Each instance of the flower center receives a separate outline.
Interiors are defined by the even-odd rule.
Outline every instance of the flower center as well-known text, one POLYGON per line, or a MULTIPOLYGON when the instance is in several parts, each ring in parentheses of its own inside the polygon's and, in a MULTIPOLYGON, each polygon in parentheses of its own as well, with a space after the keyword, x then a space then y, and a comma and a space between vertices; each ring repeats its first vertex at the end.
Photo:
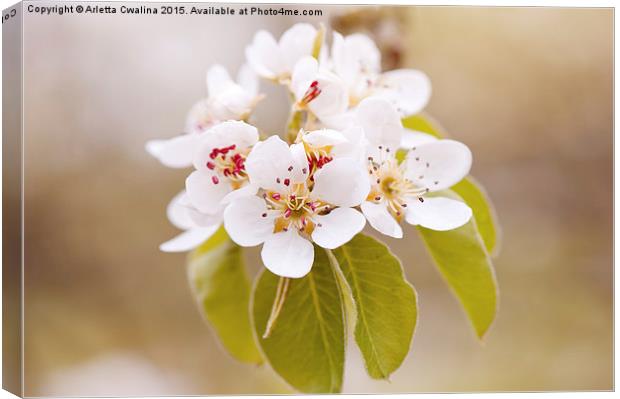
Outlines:
MULTIPOLYGON (((227 147, 214 148, 209 155, 210 160, 206 164, 208 169, 216 171, 231 181, 234 189, 239 188, 247 179, 247 174, 245 168, 245 162, 248 150, 237 150, 236 145, 234 144, 227 147)), ((212 180, 214 184, 219 184, 219 179, 215 176, 213 176, 212 180)))
POLYGON ((372 188, 366 200, 379 204, 386 200, 388 206, 388 210, 396 220, 401 221, 404 217, 404 210, 407 206, 407 198, 416 197, 423 203, 423 195, 429 191, 428 188, 419 187, 404 177, 404 167, 400 165, 393 157, 389 157, 381 162, 378 162, 370 156, 368 162, 368 171, 372 179, 372 188))
POLYGON ((310 180, 314 182, 314 173, 325 165, 333 160, 333 157, 329 156, 329 149, 327 148, 315 149, 317 148, 311 148, 305 144, 306 150, 306 155, 308 163, 308 167, 310 172, 310 180))
POLYGON ((288 193, 281 193, 268 191, 263 194, 263 197, 267 203, 268 207, 267 213, 263 213, 261 217, 267 217, 269 212, 275 214, 274 225, 274 233, 286 231, 291 228, 295 228, 301 233, 310 236, 316 227, 322 225, 315 220, 316 215, 326 215, 332 210, 331 205, 319 200, 312 200, 309 196, 310 193, 305 183, 300 184, 295 184, 288 193))

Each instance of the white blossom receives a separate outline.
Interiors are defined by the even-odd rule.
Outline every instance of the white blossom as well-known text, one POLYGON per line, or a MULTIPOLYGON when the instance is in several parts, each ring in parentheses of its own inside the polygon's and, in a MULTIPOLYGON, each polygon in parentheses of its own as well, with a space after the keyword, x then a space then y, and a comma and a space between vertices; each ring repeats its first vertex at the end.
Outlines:
POLYGON ((202 213, 192 205, 184 190, 173 198, 167 208, 167 216, 171 223, 176 227, 185 231, 174 238, 160 245, 160 249, 165 252, 181 252, 190 250, 196 247, 208 239, 218 230, 222 223, 222 214, 211 215, 202 213))
POLYGON ((319 66, 319 62, 314 58, 309 55, 300 59, 295 66, 292 77, 291 84, 291 89, 297 102, 297 107, 301 109, 307 109, 311 111, 313 115, 322 120, 328 118, 340 115, 346 111, 348 106, 347 90, 343 81, 336 75, 325 68, 319 66))
POLYGON ((429 193, 446 189, 457 183, 469 173, 472 160, 471 152, 464 144, 451 140, 436 140, 425 137, 410 149, 405 160, 400 165, 395 157, 396 150, 401 146, 403 130, 398 113, 389 101, 379 98, 369 98, 361 102, 356 112, 369 144, 368 151, 368 173, 372 187, 366 201, 360 206, 370 225, 383 234, 397 238, 402 238, 403 234, 400 224, 403 220, 413 225, 418 225, 435 230, 449 230, 459 227, 468 222, 472 215, 471 209, 464 202, 442 197, 427 196, 429 193))
POLYGON ((196 170, 190 174, 186 180, 186 186, 187 196, 195 207, 200 211, 207 214, 220 214, 223 210, 226 202, 238 195, 251 195, 256 192, 256 188, 249 184, 246 168, 246 159, 251 149, 258 141, 259 137, 257 129, 253 126, 241 121, 227 121, 212 127, 205 136, 201 145, 195 152, 193 163, 196 170))
POLYGON ((264 30, 258 31, 254 36, 251 44, 246 47, 245 52, 246 58, 248 63, 258 75, 264 78, 284 83, 289 81, 295 64, 303 57, 312 55, 313 48, 318 32, 316 28, 309 24, 305 23, 299 23, 286 30, 278 41, 268 32, 264 30))
POLYGON ((166 166, 174 168, 183 168, 191 166, 195 150, 200 144, 203 138, 202 134, 217 123, 229 120, 246 120, 262 97, 258 93, 258 76, 246 65, 241 67, 238 74, 237 82, 233 81, 225 68, 220 65, 214 65, 208 70, 206 81, 208 97, 196 103, 190 110, 186 120, 185 133, 167 140, 152 140, 146 143, 146 150, 166 166))
POLYGON ((225 228, 232 239, 241 246, 253 246, 264 244, 261 253, 264 265, 275 274, 286 277, 297 278, 306 275, 312 267, 314 256, 313 242, 324 248, 332 249, 343 245, 364 228, 365 222, 363 215, 352 207, 358 206, 367 196, 370 188, 365 171, 358 162, 348 158, 333 159, 311 175, 304 152, 295 150, 275 135, 254 147, 246 161, 246 168, 251 184, 260 187, 260 196, 248 196, 236 199, 225 209, 224 218, 225 228))
POLYGON ((331 52, 331 63, 334 71, 346 84, 349 96, 349 103, 352 108, 365 98, 372 96, 384 98, 392 103, 396 108, 401 116, 413 115, 421 111, 429 101, 431 93, 431 86, 429 78, 422 72, 414 69, 402 69, 381 73, 381 55, 379 50, 370 38, 362 34, 355 34, 344 37, 335 31, 331 52))

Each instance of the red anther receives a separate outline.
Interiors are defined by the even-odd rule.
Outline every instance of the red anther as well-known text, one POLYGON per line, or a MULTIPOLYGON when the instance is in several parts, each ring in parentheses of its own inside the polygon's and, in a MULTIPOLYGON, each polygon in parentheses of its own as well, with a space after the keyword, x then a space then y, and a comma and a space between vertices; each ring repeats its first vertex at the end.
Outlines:
POLYGON ((296 198, 296 196, 294 195, 290 195, 290 200, 293 200, 293 202, 296 198))
POLYGON ((231 173, 229 169, 224 169, 223 172, 224 176, 229 176, 231 173))
POLYGON ((212 176, 211 181, 212 179, 213 184, 218 184, 219 182, 219 180, 217 176, 212 176))
POLYGON ((284 184, 285 186, 289 186, 290 184, 290 179, 286 178, 285 180, 284 178, 284 184))
POLYGON ((316 209, 316 206, 314 202, 311 202, 307 204, 309 205, 309 206, 312 210, 313 211, 317 210, 316 209))
POLYGON ((284 213, 284 217, 287 218, 289 218, 291 216, 292 212, 293 211, 289 208, 288 207, 284 213))
POLYGON ((287 170, 290 172, 293 170, 293 166, 289 166, 287 170))
POLYGON ((276 183, 280 184, 279 183, 281 182, 280 178, 276 178, 276 183))
POLYGON ((307 172, 307 168, 303 168, 302 171, 303 174, 306 174, 307 172))
POLYGON ((301 101, 302 103, 307 104, 309 103, 317 97, 321 92, 318 81, 313 81, 304 95, 301 101))
POLYGON ((281 199, 281 195, 278 193, 273 193, 272 196, 273 199, 276 200, 276 201, 281 199))
POLYGON ((215 168, 215 164, 214 163, 209 161, 209 162, 206 163, 207 168, 211 170, 213 170, 215 168))

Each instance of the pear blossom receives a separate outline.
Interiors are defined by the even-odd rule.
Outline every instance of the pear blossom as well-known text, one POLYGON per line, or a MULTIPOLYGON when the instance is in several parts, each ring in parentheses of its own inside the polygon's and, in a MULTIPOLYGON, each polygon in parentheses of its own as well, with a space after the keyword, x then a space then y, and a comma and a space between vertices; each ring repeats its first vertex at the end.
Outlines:
POLYGON ((200 146, 195 152, 193 163, 196 170, 189 175, 186 180, 186 187, 187 195, 192 204, 202 213, 213 215, 221 214, 226 203, 237 196, 252 195, 256 192, 256 187, 249 184, 246 168, 246 159, 253 145, 258 142, 259 136, 257 129, 253 126, 241 121, 228 121, 219 124, 209 129, 200 146))
POLYGON ((289 146, 276 135, 254 146, 246 161, 246 168, 251 184, 260 187, 259 195, 238 198, 229 204, 224 211, 224 225, 232 240, 242 246, 255 246, 263 244, 261 255, 264 264, 271 272, 284 277, 297 278, 302 277, 310 271, 314 258, 313 242, 324 248, 332 249, 343 245, 363 229, 365 222, 363 215, 353 207, 358 206, 367 197, 370 187, 365 171, 357 161, 347 158, 333 159, 312 174, 306 165, 305 153, 289 146))
POLYGON ((413 115, 421 111, 429 101, 431 93, 431 86, 429 78, 422 72, 414 69, 400 69, 381 73, 381 55, 379 50, 371 39, 365 35, 357 33, 344 37, 335 31, 331 52, 331 61, 333 72, 343 80, 348 90, 349 104, 352 108, 365 98, 372 96, 384 98, 392 103, 396 108, 401 116, 413 115))
POLYGON ((167 252, 181 252, 190 250, 196 247, 208 239, 218 230, 222 223, 222 214, 216 215, 205 214, 193 207, 185 191, 182 191, 173 198, 167 208, 167 216, 171 223, 176 227, 185 231, 174 238, 160 245, 160 250, 167 252))
POLYGON ((347 89, 342 79, 324 67, 319 66, 319 62, 314 58, 309 55, 300 59, 295 66, 292 76, 291 83, 291 89, 297 102, 296 106, 301 109, 308 108, 312 114, 321 120, 340 115, 346 111, 348 107, 348 102, 347 89))
POLYGON ((410 149, 405 160, 399 164, 395 157, 395 152, 401 146, 403 131, 398 112, 389 101, 379 98, 368 98, 361 102, 356 111, 358 119, 363 127, 366 138, 369 142, 367 164, 371 187, 369 194, 361 206, 362 211, 373 228, 386 235, 397 238, 402 238, 403 234, 400 224, 403 220, 412 225, 418 225, 434 230, 443 231, 457 228, 468 222, 472 215, 472 210, 463 202, 444 197, 428 196, 429 193, 446 189, 457 183, 469 173, 472 157, 470 150, 462 142, 424 138, 410 149))
POLYGON ((208 70, 206 81, 208 97, 196 103, 190 110, 186 120, 185 133, 167 140, 152 140, 146 143, 146 150, 166 166, 174 168, 183 168, 191 166, 195 150, 200 144, 203 133, 215 124, 228 120, 244 120, 248 118, 262 97, 258 93, 258 78, 251 68, 245 65, 240 68, 237 78, 237 82, 233 81, 226 69, 220 65, 214 65, 208 70))
POLYGON ((252 43, 246 47, 245 51, 247 62, 259 76, 282 83, 286 83, 290 80, 293 69, 295 65, 302 57, 312 55, 313 50, 318 31, 314 26, 306 23, 298 23, 284 32, 278 42, 268 31, 260 30, 254 35, 252 43))
POLYGON ((312 174, 329 162, 336 158, 344 158, 363 159, 366 147, 366 141, 363 136, 363 130, 358 126, 352 126, 341 132, 331 129, 322 129, 311 131, 300 130, 294 144, 290 148, 295 153, 304 153, 307 160, 309 173, 312 174))

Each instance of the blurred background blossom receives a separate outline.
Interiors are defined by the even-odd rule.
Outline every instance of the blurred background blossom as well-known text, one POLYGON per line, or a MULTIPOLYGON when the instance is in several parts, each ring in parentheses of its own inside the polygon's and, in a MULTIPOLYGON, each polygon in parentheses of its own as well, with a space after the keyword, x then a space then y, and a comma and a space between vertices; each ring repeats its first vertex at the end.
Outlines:
MULTIPOLYGON (((144 152, 145 141, 180 134, 188 108, 205 94, 205 69, 218 62, 236 72, 244 59, 244 47, 261 27, 279 35, 294 22, 324 23, 345 33, 366 32, 379 42, 385 68, 412 67, 426 71, 433 83, 433 96, 427 110, 455 137, 474 151, 473 174, 485 185, 496 206, 503 232, 502 249, 495 263, 501 292, 499 317, 482 345, 477 342, 459 305, 442 281, 411 226, 405 240, 389 240, 389 244, 402 258, 408 279, 417 287, 420 300, 420 318, 411 353, 389 382, 369 380, 357 349, 351 346, 345 376, 344 392, 612 390, 612 149, 613 9, 441 7, 306 7, 323 9, 323 16, 298 19, 279 17, 154 16, 102 15, 26 16, 24 36, 25 78, 25 262, 25 395, 101 395, 286 393, 290 390, 267 368, 236 363, 221 348, 195 307, 187 284, 184 255, 161 254, 156 246, 176 233, 163 212, 169 199, 180 190, 186 171, 166 169, 144 152)), ((282 132, 288 111, 286 94, 266 81, 261 86, 271 100, 261 102, 254 122, 266 133, 282 132)), ((246 254, 253 274, 260 266, 255 248, 246 254)))

